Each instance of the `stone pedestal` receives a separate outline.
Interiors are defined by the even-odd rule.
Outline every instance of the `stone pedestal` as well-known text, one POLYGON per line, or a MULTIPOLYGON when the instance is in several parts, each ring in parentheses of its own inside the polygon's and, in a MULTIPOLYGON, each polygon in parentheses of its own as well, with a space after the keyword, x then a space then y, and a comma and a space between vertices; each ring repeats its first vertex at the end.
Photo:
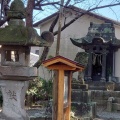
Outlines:
POLYGON ((3 102, 2 115, 4 118, 4 120, 29 120, 29 116, 28 118, 26 111, 25 110, 24 99, 25 101, 25 94, 28 87, 29 81, 16 81, 4 80, 0 80, 0 85, 3 97, 3 102))

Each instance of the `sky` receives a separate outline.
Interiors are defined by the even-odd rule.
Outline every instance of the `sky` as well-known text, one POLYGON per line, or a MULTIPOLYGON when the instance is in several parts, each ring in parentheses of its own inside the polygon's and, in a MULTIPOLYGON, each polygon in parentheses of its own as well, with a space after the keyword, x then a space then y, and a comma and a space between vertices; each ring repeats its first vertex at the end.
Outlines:
MULTIPOLYGON (((75 2, 71 2, 71 5, 76 2, 76 4, 73 4, 76 6, 83 9, 87 10, 93 8, 97 5, 102 6, 110 4, 114 4, 120 1, 118 0, 83 0, 85 1, 78 4, 78 2, 81 0, 72 0, 75 2)), ((93 12, 106 17, 113 19, 117 21, 120 21, 120 4, 119 6, 104 8, 92 11, 93 12)), ((51 14, 57 12, 55 11, 59 11, 58 10, 50 6, 46 6, 48 7, 42 7, 43 11, 38 11, 33 13, 35 13, 34 16, 35 14, 33 21, 34 19, 34 23, 50 15, 51 14)), ((59 0, 54 0, 55 2, 59 0)))

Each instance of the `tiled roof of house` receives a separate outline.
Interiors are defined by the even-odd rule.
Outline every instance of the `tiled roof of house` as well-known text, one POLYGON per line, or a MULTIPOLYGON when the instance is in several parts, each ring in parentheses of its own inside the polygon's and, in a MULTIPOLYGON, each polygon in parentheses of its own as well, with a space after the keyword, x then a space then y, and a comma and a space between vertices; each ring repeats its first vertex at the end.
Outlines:
MULTIPOLYGON (((88 15, 92 16, 101 20, 104 20, 106 22, 113 23, 117 25, 120 25, 120 22, 114 20, 103 16, 101 15, 96 14, 92 12, 88 12, 88 11, 74 6, 68 6, 70 7, 66 7, 68 8, 78 12, 84 13, 88 15)), ((37 22, 32 25, 35 27, 36 27, 41 24, 49 20, 50 19, 51 19, 57 15, 59 13, 57 12, 53 14, 37 22)))

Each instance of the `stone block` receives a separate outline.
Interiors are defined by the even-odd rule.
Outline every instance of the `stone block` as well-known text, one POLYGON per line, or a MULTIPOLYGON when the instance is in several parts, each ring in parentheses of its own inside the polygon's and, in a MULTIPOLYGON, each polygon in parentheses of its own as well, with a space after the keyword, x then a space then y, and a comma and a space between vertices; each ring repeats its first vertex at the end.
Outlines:
POLYGON ((26 112, 24 103, 26 90, 27 90, 29 82, 27 81, 18 81, 0 80, 1 89, 3 97, 3 101, 2 114, 5 118, 5 120, 29 120, 29 118, 26 112))
POLYGON ((96 90, 92 90, 94 91, 91 91, 91 99, 93 100, 97 100, 100 99, 98 100, 103 99, 103 91, 96 90))
POLYGON ((107 91, 114 91, 115 87, 115 83, 111 82, 107 82, 105 86, 107 91))
POLYGON ((73 83, 72 85, 72 89, 77 89, 88 90, 88 84, 83 84, 77 83, 73 83))
POLYGON ((80 83, 72 83, 72 89, 80 89, 80 85, 79 87, 80 83))
POLYGON ((73 89, 71 95, 72 93, 71 98, 71 100, 75 102, 77 102, 81 100, 82 96, 82 91, 81 90, 79 91, 74 89, 74 91, 73 89))
POLYGON ((107 101, 107 111, 110 112, 112 111, 112 101, 107 101))
POLYGON ((13 79, 17 80, 16 79, 18 80, 20 77, 21 81, 23 79, 27 80, 32 79, 35 77, 37 77, 37 68, 35 67, 20 67, 16 66, 18 67, 4 66, 0 66, 0 79, 4 80, 5 79, 11 80, 9 79, 15 80, 13 79), (26 79, 27 78, 29 79, 26 79))
POLYGON ((90 100, 91 98, 91 92, 89 91, 83 91, 79 90, 81 91, 77 90, 72 90, 72 99, 71 97, 72 101, 79 102, 77 101, 81 102, 85 102, 86 103, 92 101, 90 100))
POLYGON ((82 91, 82 101, 80 102, 85 102, 86 103, 91 102, 91 91, 82 91))
POLYGON ((97 106, 106 106, 107 104, 107 100, 101 100, 97 99, 99 100, 92 100, 92 102, 96 102, 97 104, 97 106))
POLYGON ((113 102, 118 103, 120 104, 120 98, 116 97, 118 98, 115 98, 115 101, 113 102))
POLYGON ((120 104, 116 103, 112 103, 112 107, 113 111, 120 111, 120 104))
POLYGON ((97 114, 97 106, 96 102, 92 102, 92 118, 95 118, 97 114))
POLYGON ((88 84, 80 84, 80 89, 84 90, 88 90, 88 84))
POLYGON ((90 117, 84 117, 84 119, 82 120, 90 120, 90 117))
POLYGON ((120 83, 116 83, 118 84, 115 84, 115 89, 113 90, 117 91, 120 91, 120 83))
POLYGON ((91 112, 92 108, 91 110, 92 105, 88 103, 82 103, 76 102, 72 102, 72 108, 75 113, 75 115, 80 116, 88 115, 86 116, 90 115, 91 117, 91 112))
POLYGON ((117 111, 117 105, 118 104, 114 103, 112 105, 112 111, 117 111))

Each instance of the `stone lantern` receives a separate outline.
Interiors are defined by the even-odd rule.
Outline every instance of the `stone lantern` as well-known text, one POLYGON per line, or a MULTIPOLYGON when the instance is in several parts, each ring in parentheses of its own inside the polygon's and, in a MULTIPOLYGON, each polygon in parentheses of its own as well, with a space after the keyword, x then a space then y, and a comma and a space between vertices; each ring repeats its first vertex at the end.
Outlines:
POLYGON ((53 35, 49 32, 45 32, 41 35, 42 37, 39 36, 35 30, 31 27, 26 27, 22 19, 25 18, 25 10, 24 5, 21 0, 14 0, 11 4, 10 10, 8 11, 8 15, 9 19, 8 26, 5 27, 0 29, 0 44, 2 47, 0 48, 1 56, 0 75, 0 84, 3 97, 2 118, 5 120, 29 120, 29 118, 26 113, 24 106, 25 94, 28 87, 29 80, 31 80, 37 76, 37 68, 33 67, 29 67, 30 59, 30 47, 33 46, 37 46, 42 47, 46 46, 50 47, 54 39, 53 35))

